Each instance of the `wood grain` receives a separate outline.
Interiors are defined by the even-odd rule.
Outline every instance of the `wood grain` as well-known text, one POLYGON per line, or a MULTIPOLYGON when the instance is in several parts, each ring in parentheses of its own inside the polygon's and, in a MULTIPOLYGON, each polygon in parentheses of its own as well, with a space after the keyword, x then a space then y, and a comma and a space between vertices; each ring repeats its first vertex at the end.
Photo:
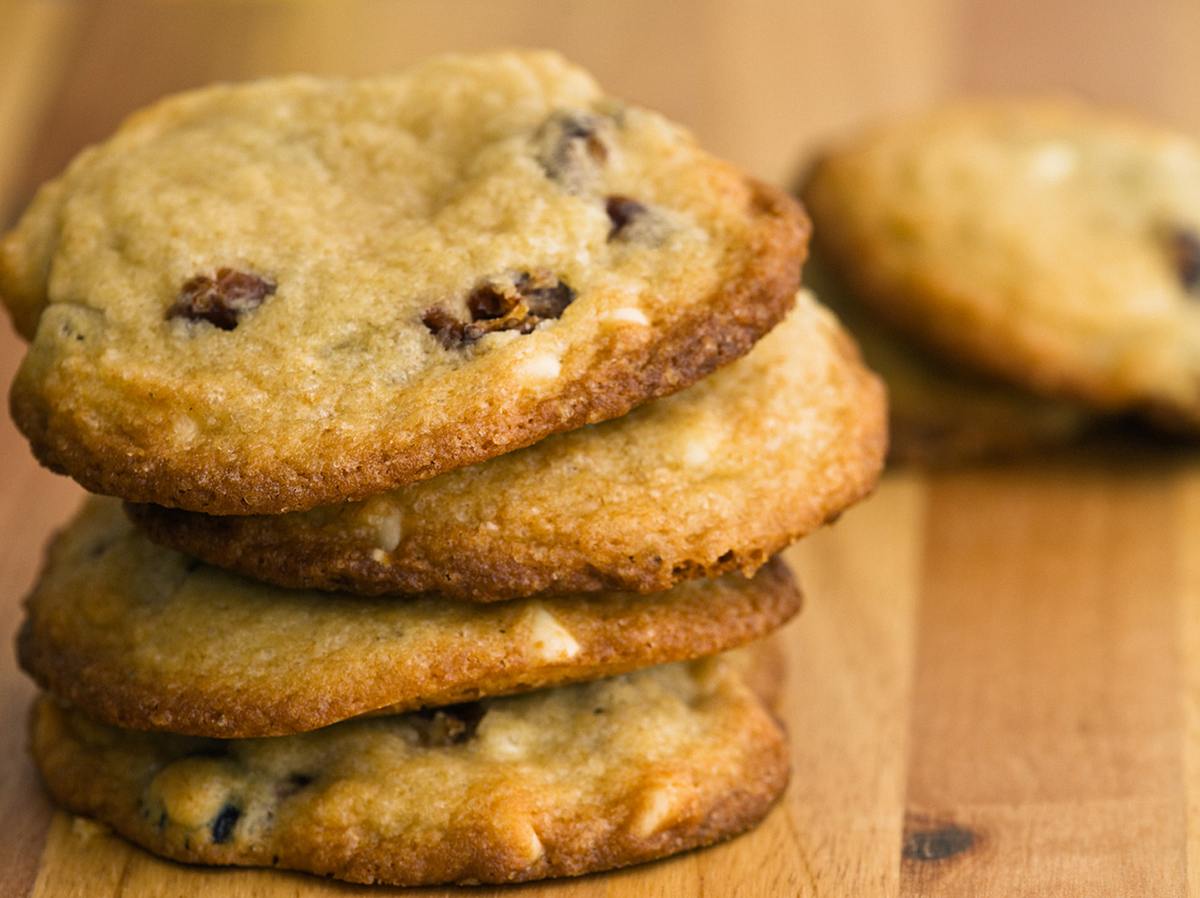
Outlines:
POLYGON ((1043 466, 947 475, 930 486, 921 608, 907 785, 909 818, 903 874, 905 892, 933 895, 1179 895, 1185 870, 1184 816, 1180 813, 1182 708, 1173 699, 1181 694, 1174 545, 1162 538, 1172 518, 1173 478, 1156 469, 1162 459, 1118 455, 1089 462, 1073 459, 1043 466), (916 846, 940 839, 935 859, 924 858, 916 846))
MULTIPOLYGON (((1182 449, 1105 445, 1027 464, 933 474, 893 473, 871 500, 790 552, 809 594, 806 610, 786 632, 791 667, 780 710, 793 738, 793 783, 781 804, 757 831, 731 843, 646 867, 573 881, 470 894, 593 896, 1200 896, 1200 613, 1200 467, 1182 449)), ((613 92, 656 107, 691 126, 704 143, 767 179, 788 183, 821 138, 855 123, 963 91, 1074 89, 1200 130, 1200 108, 1191 89, 1200 75, 1200 4, 1187 0, 1086 4, 1078 0, 855 2, 576 0, 362 0, 338 2, 0 0, 0 217, 13 212, 84 144, 104 137, 126 113, 166 92, 211 81, 298 70, 357 74, 399 67, 429 53, 509 44, 554 46, 592 69, 613 92)), ((33 688, 17 671, 10 651, 0 651, 0 700, 7 725, 0 734, 0 896, 292 896, 366 894, 367 890, 297 875, 189 868, 155 859, 103 830, 51 811, 24 756, 24 715, 33 688)), ((38 469, 7 420, 0 428, 0 632, 13 633, 45 539, 80 498, 77 487, 38 469)), ((23 351, 15 335, 0 327, 0 377, 7 384, 23 351)), ((456 895, 462 891, 433 888, 405 895, 456 895)))

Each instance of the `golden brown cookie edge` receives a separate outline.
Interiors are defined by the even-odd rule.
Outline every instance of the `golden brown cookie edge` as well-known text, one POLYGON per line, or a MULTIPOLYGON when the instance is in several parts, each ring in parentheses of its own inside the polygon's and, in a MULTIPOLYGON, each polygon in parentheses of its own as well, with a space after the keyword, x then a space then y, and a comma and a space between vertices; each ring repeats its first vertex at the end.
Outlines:
POLYGON ((676 392, 749 351, 753 344, 783 318, 793 302, 811 228, 801 205, 784 192, 748 177, 750 214, 757 223, 737 274, 665 329, 657 343, 635 358, 611 354, 594 367, 590 377, 572 382, 559 394, 521 406, 503 420, 464 420, 428 433, 416 444, 401 434, 379 442, 371 453, 335 471, 276 469, 269 476, 248 462, 235 466, 228 458, 200 460, 194 451, 174 457, 157 457, 108 428, 91 426, 85 415, 59 416, 44 401, 23 364, 10 391, 10 413, 42 465, 74 478, 88 490, 125 499, 215 514, 275 514, 360 498, 519 449, 552 434, 620 416, 645 401, 676 392))

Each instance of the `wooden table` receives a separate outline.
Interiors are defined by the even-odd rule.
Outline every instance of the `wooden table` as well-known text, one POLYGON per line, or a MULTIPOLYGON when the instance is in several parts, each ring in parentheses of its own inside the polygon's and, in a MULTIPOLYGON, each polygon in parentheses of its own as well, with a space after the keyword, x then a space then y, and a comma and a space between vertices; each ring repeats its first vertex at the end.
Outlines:
MULTIPOLYGON (((645 896, 1148 896, 1200 893, 1200 550, 1200 465, 1182 449, 1105 445, 1016 465, 937 474, 894 473, 871 500, 791 552, 810 596, 806 610, 787 632, 792 667, 783 710, 794 742, 794 779, 785 800, 757 831, 732 843, 648 867, 505 894, 645 896)), ((124 113, 165 92, 214 80, 293 70, 360 73, 395 67, 432 52, 510 44, 555 46, 590 67, 613 92, 652 105, 689 124, 707 145, 768 179, 788 181, 813 141, 851 123, 969 89, 1072 88, 1200 130, 1200 4, 1194 0, 1088 3, 1078 0, 987 0, 961 8, 945 0, 826 2, 551 2, 547 0, 412 0, 408 2, 72 2, 68 0, 0 0, 0 215, 15 213, 39 181, 55 173, 82 144, 106 135, 124 113)), ((23 719, 33 688, 1 650, 0 894, 47 896, 284 896, 366 892, 300 875, 196 869, 163 862, 49 808, 26 757, 23 719)), ((79 501, 78 488, 37 468, 7 421, 0 428, 0 633, 13 633, 45 539, 79 501)), ((0 379, 7 383, 23 351, 12 332, 0 326, 0 379)))

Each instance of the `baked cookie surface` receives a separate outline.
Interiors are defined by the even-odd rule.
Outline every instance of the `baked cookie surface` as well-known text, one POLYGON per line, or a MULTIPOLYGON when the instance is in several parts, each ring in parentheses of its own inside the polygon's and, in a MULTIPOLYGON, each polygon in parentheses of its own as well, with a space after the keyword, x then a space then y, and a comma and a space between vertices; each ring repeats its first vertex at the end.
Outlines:
POLYGON ((102 721, 120 726, 219 737, 265 736, 307 731, 357 715, 441 705, 597 677, 723 651, 766 635, 799 611, 800 597, 784 561, 772 561, 751 580, 735 574, 718 580, 693 581, 661 594, 602 593, 475 606, 432 597, 403 601, 281 589, 243 579, 150 543, 128 521, 116 500, 94 497, 52 544, 40 580, 26 602, 27 615, 18 640, 19 662, 44 688, 102 721))
POLYGON ((44 186, 15 229, 0 241, 0 294, 31 347, 11 393, 13 414, 41 461, 95 491, 134 500, 223 514, 278 513, 365 496, 514 450, 550 434, 623 414, 646 399, 672 393, 743 353, 784 315, 794 295, 809 228, 797 203, 700 151, 686 132, 654 113, 607 98, 587 74, 550 53, 512 52, 436 58, 399 75, 352 80, 294 77, 206 89, 170 98, 132 116, 109 141, 84 151, 60 178, 44 186))
POLYGON ((281 516, 216 517, 147 506, 132 507, 133 517, 154 539, 218 565, 283 585, 347 590, 367 594, 432 591, 453 598, 488 601, 535 594, 618 589, 656 592, 680 580, 738 569, 750 573, 789 543, 813 530, 869 492, 877 481, 886 442, 885 402, 879 382, 860 364, 856 348, 830 315, 805 293, 788 319, 757 344, 750 354, 676 395, 647 404, 621 419, 555 436, 520 451, 355 503, 281 516))
POLYGON ((1200 146, 1188 137, 1071 101, 970 101, 872 131, 831 149, 816 165, 803 194, 813 216, 825 258, 863 300, 894 325, 944 355, 1040 393, 1076 398, 1104 411, 1139 410, 1193 431, 1200 426, 1200 146))
POLYGON ((42 696, 33 712, 33 754, 47 787, 60 805, 108 824, 120 834, 158 854, 192 863, 270 866, 328 875, 353 881, 403 884, 518 881, 583 874, 661 857, 738 834, 761 819, 787 783, 788 761, 784 733, 731 666, 716 658, 655 668, 611 679, 457 706, 436 712, 353 720, 311 733, 270 739, 224 741, 132 732, 103 726, 42 696))
POLYGON ((1097 423, 1097 417, 1078 402, 1039 396, 1008 383, 981 375, 934 356, 888 326, 857 300, 830 273, 818 256, 805 264, 804 279, 856 339, 866 364, 888 385, 888 460, 905 464, 940 466, 1020 455, 1075 442, 1097 423))

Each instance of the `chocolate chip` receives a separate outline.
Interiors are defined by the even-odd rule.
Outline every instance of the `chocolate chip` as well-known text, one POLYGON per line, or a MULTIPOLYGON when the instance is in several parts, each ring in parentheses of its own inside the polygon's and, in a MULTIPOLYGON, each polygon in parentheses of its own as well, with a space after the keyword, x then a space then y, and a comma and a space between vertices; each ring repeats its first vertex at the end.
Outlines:
POLYGON ((612 224, 607 239, 611 241, 619 238, 624 230, 637 218, 643 215, 647 210, 645 205, 628 197, 620 195, 612 195, 606 199, 606 212, 612 224))
POLYGON ((1193 231, 1184 227, 1174 227, 1169 234, 1169 252, 1175 269, 1186 291, 1194 291, 1200 283, 1200 237, 1193 231))
POLYGON ((212 842, 216 844, 223 844, 231 838, 235 827, 242 814, 241 809, 230 803, 226 803, 214 819, 210 826, 212 842))
POLYGON ((604 120, 592 114, 575 111, 560 111, 548 118, 540 127, 534 138, 539 162, 548 177, 572 191, 581 190, 607 160, 610 151, 601 135, 604 120))
POLYGON ((441 307, 431 307, 424 312, 422 321, 443 347, 449 349, 463 344, 465 324, 441 307))
POLYGON ((569 285, 548 272, 540 271, 535 273, 523 272, 510 284, 485 283, 471 292, 466 304, 472 321, 463 322, 442 307, 432 307, 423 312, 422 321, 445 349, 454 348, 475 342, 488 333, 514 330, 522 334, 529 334, 544 320, 559 318, 577 294, 569 285))
POLYGON ((485 284, 475 289, 468 298, 467 307, 473 321, 501 319, 513 310, 520 301, 520 297, 515 290, 506 294, 492 284, 485 284))
POLYGON ((197 275, 187 280, 182 286, 174 303, 167 312, 167 319, 180 318, 206 321, 227 332, 237 327, 240 315, 261 305, 265 298, 275 293, 277 288, 274 282, 256 275, 221 267, 214 276, 197 275))
POLYGON ((423 709, 410 714, 410 721, 417 731, 420 744, 425 747, 443 747, 464 743, 474 735, 480 722, 486 713, 486 708, 478 701, 432 709, 423 709))
POLYGON ((540 320, 551 319, 558 319, 575 298, 577 294, 569 285, 544 271, 532 274, 523 272, 516 281, 516 289, 528 307, 528 314, 540 320))
POLYGON ((297 772, 291 774, 285 779, 277 784, 275 788, 276 798, 283 799, 295 794, 312 783, 315 778, 311 775, 297 772))

